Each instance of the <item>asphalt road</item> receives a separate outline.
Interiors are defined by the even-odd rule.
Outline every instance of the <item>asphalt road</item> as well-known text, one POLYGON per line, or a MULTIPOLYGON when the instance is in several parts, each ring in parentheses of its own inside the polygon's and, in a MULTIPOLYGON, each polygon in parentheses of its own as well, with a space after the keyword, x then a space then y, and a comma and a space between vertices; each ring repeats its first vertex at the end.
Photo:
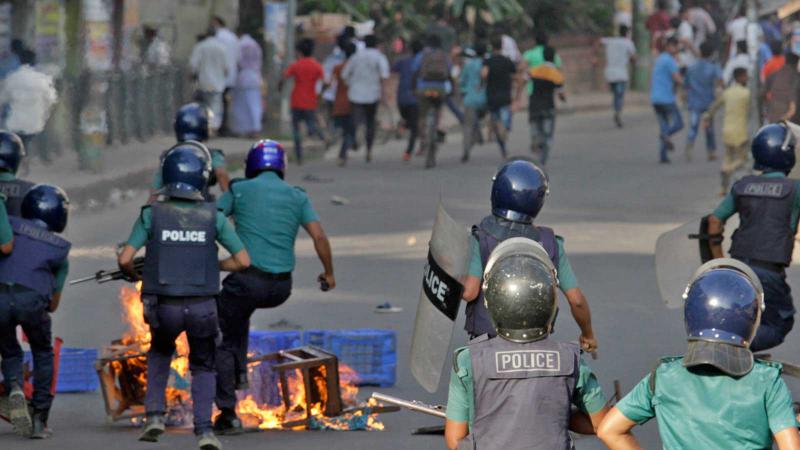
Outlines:
MULTIPOLYGON (((657 164, 656 122, 650 109, 629 112, 624 130, 614 129, 609 114, 595 113, 560 117, 550 167, 551 193, 537 223, 553 226, 566 240, 566 248, 581 285, 589 300, 600 345, 598 360, 589 360, 609 395, 613 380, 619 380, 625 393, 649 371, 659 356, 681 354, 685 348, 682 312, 667 309, 660 300, 655 282, 653 251, 658 234, 710 211, 718 200, 718 164, 701 160, 688 165, 677 155, 669 166, 657 164)), ((282 319, 305 328, 388 328, 398 332, 398 385, 381 391, 400 397, 436 403, 446 403, 446 377, 435 395, 426 394, 416 383, 408 370, 408 354, 425 253, 437 202, 441 198, 452 216, 467 227, 489 212, 489 192, 492 176, 500 161, 494 144, 476 148, 469 164, 460 164, 460 136, 451 133, 435 170, 423 170, 420 158, 407 165, 400 160, 402 145, 394 142, 381 147, 371 165, 363 163, 363 153, 354 154, 347 168, 337 168, 329 161, 317 161, 301 168, 291 167, 287 179, 306 188, 332 240, 338 286, 333 292, 321 293, 314 281, 321 268, 305 235, 298 242, 298 262, 292 299, 275 310, 260 311, 254 316, 253 327, 264 329, 282 319), (374 306, 387 301, 404 309, 398 314, 374 314, 374 306), (331 203, 331 196, 342 196, 350 202, 343 206, 331 203), (303 179, 309 173, 318 178, 314 183, 303 179)), ((192 448, 195 442, 188 429, 171 431, 157 445, 136 442, 137 429, 126 424, 106 424, 100 394, 57 395, 50 420, 56 436, 47 442, 30 442, 16 437, 9 426, 0 423, 0 449, 192 448)), ((437 420, 407 411, 383 415, 385 432, 271 432, 221 439, 227 448, 431 449, 444 447, 441 437, 410 436, 412 428, 437 424, 437 420)), ((54 316, 54 335, 63 337, 69 347, 99 347, 120 336, 123 328, 117 294, 120 284, 87 285, 66 289, 60 311, 54 316)), ((73 216, 67 236, 74 244, 71 279, 113 264, 112 245, 126 238, 143 196, 106 211, 73 216)), ((526 154, 528 145, 527 126, 519 114, 512 137, 512 154, 526 154)), ((555 338, 574 341, 579 333, 563 304, 555 338)), ((654 422, 636 430, 646 449, 660 446, 654 422)), ((799 343, 797 332, 773 354, 791 359, 789 348, 799 343)), ((603 448, 595 438, 579 439, 577 448, 603 448)), ((464 344, 463 317, 457 325, 455 345, 464 344)), ((373 388, 362 389, 365 399, 373 388)))

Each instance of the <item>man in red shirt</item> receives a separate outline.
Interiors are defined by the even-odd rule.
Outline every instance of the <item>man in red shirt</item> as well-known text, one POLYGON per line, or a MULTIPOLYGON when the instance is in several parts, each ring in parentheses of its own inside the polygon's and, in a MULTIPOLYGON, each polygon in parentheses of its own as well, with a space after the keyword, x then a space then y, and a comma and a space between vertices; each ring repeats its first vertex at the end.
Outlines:
POLYGON ((317 84, 324 79, 324 72, 322 66, 311 56, 314 50, 314 42, 310 39, 303 39, 296 47, 301 56, 285 70, 282 82, 289 78, 294 78, 294 85, 290 99, 292 127, 295 147, 295 152, 298 164, 302 164, 302 155, 300 123, 305 122, 309 134, 324 140, 326 139, 321 129, 318 125, 316 117, 316 111, 318 104, 317 84))
POLYGON ((651 37, 650 44, 651 51, 660 52, 663 50, 663 46, 665 34, 670 28, 670 22, 671 16, 668 11, 668 2, 664 0, 658 0, 656 6, 657 10, 646 20, 645 25, 649 32, 651 37))
POLYGON ((762 83, 766 81, 769 76, 777 71, 784 66, 786 59, 783 53, 783 46, 781 41, 774 41, 770 43, 770 49, 772 53, 772 57, 765 63, 762 69, 761 78, 762 83))

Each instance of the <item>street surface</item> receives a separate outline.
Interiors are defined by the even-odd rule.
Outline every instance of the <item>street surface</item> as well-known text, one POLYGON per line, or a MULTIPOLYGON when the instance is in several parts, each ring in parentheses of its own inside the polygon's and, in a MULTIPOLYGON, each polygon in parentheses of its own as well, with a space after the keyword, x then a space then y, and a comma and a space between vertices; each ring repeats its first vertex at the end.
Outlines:
MULTIPOLYGON (((682 354, 685 348, 682 311, 666 309, 658 295, 652 255, 657 235, 712 210, 717 202, 719 162, 708 162, 697 151, 694 164, 682 161, 683 135, 675 139, 677 151, 670 166, 657 164, 657 126, 651 109, 639 108, 627 113, 625 130, 614 129, 609 113, 588 113, 559 117, 550 167, 551 193, 537 223, 554 227, 566 240, 566 249, 581 285, 589 300, 600 348, 597 360, 587 359, 610 396, 613 380, 620 380, 624 394, 648 372, 660 356, 682 354)), ((417 385, 408 370, 408 356, 426 249, 437 203, 441 196, 449 213, 467 228, 488 213, 491 179, 500 161, 495 144, 476 148, 469 164, 460 164, 461 138, 450 132, 434 170, 423 170, 421 157, 406 165, 401 160, 402 143, 393 141, 379 149, 372 164, 363 163, 363 152, 352 154, 347 168, 337 168, 330 160, 289 167, 288 180, 306 188, 332 240, 338 288, 331 292, 321 293, 315 280, 321 269, 310 242, 301 231, 294 291, 288 303, 274 310, 260 311, 253 317, 253 328, 264 329, 281 320, 307 328, 388 328, 398 332, 398 384, 390 389, 361 388, 363 400, 375 389, 401 398, 446 403, 448 376, 443 377, 438 393, 430 395, 417 385), (376 314, 373 307, 385 302, 404 308, 399 314, 376 314), (350 201, 342 206, 331 202, 334 195, 350 201), (316 183, 302 179, 309 173, 317 177, 316 183)), ((0 449, 140 449, 195 448, 190 430, 170 431, 157 445, 137 442, 138 429, 122 423, 106 424, 100 393, 56 396, 50 423, 56 436, 47 442, 35 442, 18 439, 6 424, 0 424, 0 449)), ((221 438, 226 448, 411 449, 444 448, 441 436, 411 436, 415 427, 437 425, 437 419, 405 411, 380 416, 387 428, 381 432, 268 432, 221 438)), ((62 336, 69 347, 99 347, 118 337, 124 329, 117 294, 122 283, 88 284, 66 289, 60 310, 54 316, 54 336, 62 336)), ((145 197, 141 195, 112 209, 72 216, 67 236, 74 244, 70 279, 113 266, 113 245, 125 239, 145 197)), ((525 115, 518 114, 510 144, 512 154, 526 154, 529 143, 525 115)), ((576 341, 579 332, 562 300, 555 338, 576 341)), ((645 448, 660 448, 655 421, 635 430, 645 448)), ((800 358, 788 350, 800 342, 797 330, 772 354, 788 360, 800 358)), ((576 447, 583 449, 604 448, 595 438, 580 438, 576 447)), ((464 345, 463 312, 455 333, 455 345, 464 345)), ((800 385, 789 379, 790 387, 800 396, 800 385)), ((790 282, 798 287, 798 274, 790 272, 790 282)))

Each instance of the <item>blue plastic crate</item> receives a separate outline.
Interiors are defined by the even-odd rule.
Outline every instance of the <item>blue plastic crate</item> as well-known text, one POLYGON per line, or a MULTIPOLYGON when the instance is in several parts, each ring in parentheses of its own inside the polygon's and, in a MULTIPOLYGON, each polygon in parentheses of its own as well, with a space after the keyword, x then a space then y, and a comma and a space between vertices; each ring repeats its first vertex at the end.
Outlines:
MULTIPOLYGON (((264 361, 258 364, 251 364, 248 368, 248 374, 249 388, 239 393, 240 399, 251 395, 255 402, 261 405, 280 406, 282 401, 278 374, 272 370, 272 363, 264 361)), ((262 355, 298 347, 302 345, 302 333, 298 331, 265 331, 255 330, 250 332, 249 339, 249 355, 262 355)))
POLYGON ((394 386, 396 379, 396 368, 397 364, 396 345, 396 336, 394 331, 374 329, 354 329, 352 330, 309 330, 304 335, 304 344, 309 345, 314 345, 324 349, 336 355, 342 363, 353 369, 356 373, 354 381, 357 385, 376 385, 382 387, 394 386))
POLYGON ((248 353, 258 355, 262 355, 292 348, 298 347, 302 345, 302 333, 299 331, 282 331, 260 330, 252 330, 249 334, 249 346, 248 353))
MULTIPOLYGON (((94 364, 98 354, 97 349, 69 348, 62 347, 60 355, 59 370, 56 388, 56 393, 66 393, 89 392, 97 390, 99 384, 97 375, 94 364)), ((33 370, 33 360, 31 352, 25 352, 23 362, 27 366, 29 370, 33 370)))

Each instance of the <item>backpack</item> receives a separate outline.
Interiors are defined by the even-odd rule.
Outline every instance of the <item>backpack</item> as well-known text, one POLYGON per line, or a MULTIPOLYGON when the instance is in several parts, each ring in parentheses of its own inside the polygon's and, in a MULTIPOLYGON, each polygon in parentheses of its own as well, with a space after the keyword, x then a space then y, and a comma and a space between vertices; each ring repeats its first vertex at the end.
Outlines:
POLYGON ((426 52, 422 58, 419 74, 420 79, 428 81, 447 81, 449 78, 449 72, 450 72, 447 53, 441 49, 437 49, 426 52))

